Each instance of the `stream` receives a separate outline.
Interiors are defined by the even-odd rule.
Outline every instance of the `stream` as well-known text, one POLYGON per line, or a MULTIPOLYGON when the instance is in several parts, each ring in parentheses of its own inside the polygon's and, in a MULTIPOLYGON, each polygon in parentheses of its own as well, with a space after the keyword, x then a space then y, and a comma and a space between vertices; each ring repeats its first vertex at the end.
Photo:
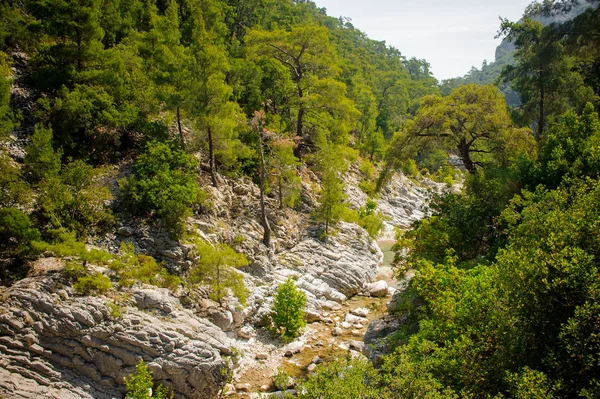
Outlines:
MULTIPOLYGON (((322 321, 308 324, 300 339, 306 343, 301 351, 290 356, 286 356, 281 348, 273 349, 274 340, 266 333, 261 333, 249 343, 247 350, 255 354, 256 358, 243 361, 243 365, 234 373, 234 383, 226 397, 236 399, 259 398, 258 392, 273 391, 273 375, 280 369, 290 376, 296 379, 304 379, 309 372, 308 368, 316 357, 325 363, 347 355, 349 351, 353 354, 360 353, 363 337, 371 320, 382 318, 387 312, 386 303, 390 300, 390 296, 381 298, 356 295, 344 303, 340 309, 322 313, 327 322, 322 321), (359 323, 354 323, 348 328, 341 328, 341 334, 336 336, 332 334, 334 327, 339 326, 350 312, 358 308, 364 308, 369 310, 365 320, 359 323), (265 357, 257 355, 262 352, 265 357)), ((384 254, 383 263, 379 268, 376 280, 386 280, 389 286, 396 288, 398 283, 393 277, 393 271, 390 265, 394 256, 392 249, 394 240, 382 239, 376 242, 384 254)))

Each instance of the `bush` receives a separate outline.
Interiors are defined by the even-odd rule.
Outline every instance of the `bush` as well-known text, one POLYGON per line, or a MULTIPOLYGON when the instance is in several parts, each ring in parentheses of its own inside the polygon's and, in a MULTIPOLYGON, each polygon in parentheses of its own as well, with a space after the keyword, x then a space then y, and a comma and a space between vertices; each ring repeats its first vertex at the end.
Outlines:
POLYGON ((415 160, 411 159, 406 161, 402 164, 401 169, 404 174, 409 177, 418 177, 420 174, 418 167, 415 160))
POLYGON ((248 262, 247 258, 242 254, 238 253, 232 248, 225 244, 220 244, 212 245, 196 237, 193 241, 195 253, 199 258, 196 264, 190 271, 189 281, 194 284, 207 284, 210 288, 210 298, 219 303, 228 294, 229 289, 242 305, 246 303, 248 292, 244 284, 242 276, 235 268, 246 266, 248 262))
POLYGON ((377 386, 378 376, 376 371, 371 364, 367 360, 355 359, 344 359, 337 360, 324 366, 317 367, 316 372, 308 377, 307 381, 301 383, 299 389, 299 398, 304 399, 319 399, 323 398, 332 399, 349 399, 353 398, 370 399, 378 399, 382 398, 377 386))
POLYGON ((198 161, 191 155, 173 148, 168 144, 153 141, 147 144, 145 153, 138 158, 135 167, 135 175, 119 182, 121 190, 121 198, 128 209, 132 214, 146 217, 158 217, 174 235, 179 236, 185 232, 185 221, 187 217, 191 216, 193 207, 201 203, 205 196, 198 186, 196 179, 198 161))
POLYGON ((85 243, 77 240, 75 232, 70 232, 63 229, 53 230, 48 232, 52 239, 52 243, 37 241, 32 242, 32 247, 35 253, 40 253, 47 251, 52 252, 54 256, 62 258, 69 257, 76 257, 82 261, 100 265, 107 265, 115 256, 106 251, 93 248, 88 250, 85 243))
POLYGON ((275 330, 280 334, 284 342, 290 341, 299 336, 299 332, 306 324, 305 318, 306 294, 297 288, 293 279, 288 278, 285 282, 279 285, 274 299, 271 316, 275 330))
POLYGON ((275 386, 279 391, 283 391, 287 390, 288 387, 290 382, 290 377, 283 369, 279 368, 278 368, 277 372, 273 377, 273 381, 275 386))
POLYGON ((124 286, 131 286, 137 281, 148 284, 170 289, 174 291, 182 283, 178 276, 170 274, 162 264, 158 264, 154 258, 150 256, 135 254, 133 244, 121 243, 120 255, 108 266, 116 272, 119 278, 119 283, 124 286))
POLYGON ((87 274, 85 268, 81 262, 77 261, 68 261, 64 267, 64 271, 67 276, 76 282, 79 278, 83 277, 87 274))
POLYGON ((60 174, 55 176, 49 176, 40 182, 40 195, 38 201, 42 214, 56 227, 67 228, 76 232, 80 237, 84 237, 91 231, 113 223, 114 219, 107 202, 111 200, 112 196, 108 188, 101 180, 107 172, 100 168, 95 168, 79 160, 70 163, 64 167, 60 174))
POLYGON ((40 239, 40 234, 38 230, 33 227, 27 215, 15 208, 4 208, 0 210, 0 253, 4 256, 25 256, 33 251, 32 242, 40 239))
POLYGON ((28 206, 32 198, 32 192, 29 186, 21 178, 21 170, 14 164, 9 156, 3 153, 0 153, 0 207, 16 207, 23 208, 28 206))
POLYGON ((73 287, 78 293, 86 295, 95 294, 103 294, 112 288, 112 284, 109 278, 101 273, 96 272, 96 273, 89 274, 79 278, 73 285, 73 287))
POLYGON ((148 399, 152 398, 161 399, 169 399, 173 398, 173 393, 169 394, 166 388, 161 385, 158 386, 155 392, 153 392, 153 377, 151 372, 143 360, 141 360, 136 367, 136 372, 128 377, 124 378, 127 390, 126 399, 148 399))
POLYGON ((40 124, 36 124, 34 133, 31 139, 32 142, 25 148, 26 153, 25 158, 25 162, 28 171, 36 179, 40 180, 45 177, 50 176, 54 176, 58 174, 61 168, 61 164, 62 150, 54 151, 52 144, 52 130, 45 128, 40 124))
POLYGON ((368 199, 364 207, 361 207, 358 213, 360 218, 358 224, 366 230, 373 239, 377 237, 383 226, 384 217, 380 212, 376 212, 377 204, 374 200, 368 199))

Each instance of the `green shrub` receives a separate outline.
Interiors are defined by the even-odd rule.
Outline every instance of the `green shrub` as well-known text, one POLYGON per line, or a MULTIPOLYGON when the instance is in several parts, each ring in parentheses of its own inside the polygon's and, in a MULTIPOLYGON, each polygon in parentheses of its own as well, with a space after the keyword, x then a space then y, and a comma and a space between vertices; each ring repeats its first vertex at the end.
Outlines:
MULTIPOLYGON (((4 52, 0 52, 0 140, 9 134, 15 126, 16 122, 16 118, 10 103, 11 96, 12 76, 12 72, 10 68, 10 59, 7 53, 4 52)), ((3 18, 3 26, 9 27, 6 21, 10 18, 3 18)), ((3 13, 9 11, 5 8, 2 8, 3 13)), ((1 41, 5 41, 3 37, 1 41)))
POLYGON ((189 281, 194 284, 207 284, 210 288, 210 298, 219 302, 226 296, 229 289, 242 305, 246 303, 248 292, 244 284, 242 276, 235 268, 246 266, 249 262, 243 254, 238 253, 232 248, 225 244, 220 244, 212 245, 196 237, 193 241, 195 254, 199 256, 199 259, 194 267, 190 270, 189 281))
POLYGON ((350 208, 345 208, 344 210, 343 208, 341 219, 346 222, 349 223, 354 223, 358 224, 360 219, 359 213, 355 210, 350 208))
POLYGON ((349 399, 353 398, 368 399, 393 398, 397 396, 381 396, 378 387, 378 375, 371 363, 366 360, 358 359, 340 359, 326 365, 318 366, 314 374, 309 375, 307 381, 300 384, 298 391, 300 393, 298 397, 302 399, 349 399))
POLYGON ((89 274, 79 278, 73 285, 73 287, 78 293, 86 295, 95 294, 103 294, 113 287, 110 279, 101 273, 95 272, 96 273, 89 274))
POLYGON ((39 180, 45 177, 57 175, 61 168, 61 164, 62 150, 54 151, 52 143, 53 134, 51 128, 44 128, 43 125, 36 124, 33 136, 31 138, 31 142, 25 149, 26 153, 25 158, 25 163, 29 173, 39 180))
POLYGON ((283 369, 279 368, 278 368, 277 372, 273 377, 273 381, 275 386, 279 391, 283 391, 287 390, 288 387, 290 382, 290 377, 283 369))
POLYGON ((66 228, 77 232, 80 237, 85 237, 89 232, 114 223, 114 218, 107 203, 113 198, 110 191, 103 181, 106 171, 100 168, 94 168, 82 161, 74 161, 65 166, 59 175, 46 177, 40 184, 40 195, 38 199, 38 204, 43 214, 55 227, 66 228))
POLYGON ((279 333, 284 342, 290 341, 299 336, 300 331, 306 324, 305 318, 306 294, 297 288, 293 279, 288 278, 285 282, 279 285, 274 299, 271 316, 275 331, 279 333))
POLYGON ((375 195, 376 193, 376 187, 377 185, 375 181, 373 181, 364 179, 359 182, 359 187, 365 194, 370 195, 375 195))
POLYGON ((373 164, 366 158, 361 160, 359 167, 359 169, 363 177, 359 183, 359 188, 368 195, 374 195, 376 190, 376 183, 375 179, 377 176, 377 171, 373 164))
POLYGON ((32 191, 28 184, 21 179, 21 171, 13 162, 9 156, 1 152, 0 153, 0 207, 27 207, 32 199, 32 191))
POLYGON ((40 239, 40 234, 38 230, 33 227, 27 215, 15 208, 4 208, 0 210, 0 253, 4 256, 25 256, 33 251, 32 242, 40 239))
POLYGON ((158 264, 154 258, 150 256, 136 254, 134 250, 133 244, 122 243, 119 256, 112 262, 108 265, 112 270, 116 272, 119 278, 119 283, 123 286, 131 286, 137 281, 143 283, 170 289, 174 291, 182 283, 178 276, 170 274, 163 264, 158 264))
POLYGON ((179 236, 185 232, 185 221, 187 217, 191 216, 193 207, 198 205, 204 200, 205 195, 200 189, 196 181, 198 162, 193 156, 177 149, 173 148, 168 144, 153 141, 147 144, 146 150, 138 159, 135 166, 135 175, 119 182, 121 190, 121 198, 128 209, 133 214, 146 217, 154 216, 160 219, 163 223, 174 235, 179 236))
POLYGON ((52 243, 37 241, 32 242, 33 251, 40 253, 46 251, 52 252, 54 256, 62 258, 69 257, 75 257, 85 262, 100 265, 107 265, 115 257, 107 251, 93 248, 88 250, 85 243, 77 240, 76 233, 68 231, 64 229, 56 229, 48 232, 52 237, 52 243))
POLYGON ((68 261, 64 267, 64 271, 67 276, 73 280, 76 281, 80 278, 85 276, 87 273, 85 268, 81 262, 77 261, 68 261))
POLYGON ((359 215, 359 219, 358 224, 366 230, 373 239, 377 237, 383 226, 384 217, 380 212, 376 212, 377 204, 374 200, 368 199, 364 207, 361 207, 358 213, 359 215))
POLYGON ((152 398, 161 399, 173 399, 173 393, 169 394, 167 389, 161 385, 158 386, 155 392, 153 392, 153 378, 152 373, 148 368, 144 361, 140 360, 136 367, 136 372, 128 377, 124 378, 127 390, 126 399, 148 399, 152 398))
POLYGON ((125 312, 125 307, 124 307, 118 303, 110 301, 108 302, 107 303, 107 308, 109 309, 109 313, 112 318, 116 319, 120 319, 123 315, 125 312))
POLYGON ((406 161, 402 164, 401 169, 404 174, 409 177, 418 177, 420 174, 418 167, 415 160, 411 159, 406 161))

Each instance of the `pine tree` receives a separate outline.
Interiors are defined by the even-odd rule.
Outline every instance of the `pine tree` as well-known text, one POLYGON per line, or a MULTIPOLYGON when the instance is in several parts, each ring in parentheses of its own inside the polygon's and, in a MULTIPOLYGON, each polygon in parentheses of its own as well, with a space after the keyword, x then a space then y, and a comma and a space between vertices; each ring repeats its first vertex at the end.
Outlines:
POLYGON ((275 328, 280 334, 284 342, 292 340, 298 336, 300 331, 306 324, 305 318, 306 294, 297 288, 293 279, 289 278, 284 282, 279 285, 274 299, 271 316, 275 328))

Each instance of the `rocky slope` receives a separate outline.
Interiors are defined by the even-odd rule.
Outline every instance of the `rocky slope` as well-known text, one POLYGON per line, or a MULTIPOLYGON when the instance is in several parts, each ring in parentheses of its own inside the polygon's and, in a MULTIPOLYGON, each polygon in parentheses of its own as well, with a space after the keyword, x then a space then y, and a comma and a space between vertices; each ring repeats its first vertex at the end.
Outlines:
POLYGON ((184 310, 179 302, 164 291, 155 289, 138 289, 133 291, 132 303, 123 303, 125 314, 115 315, 108 304, 107 298, 77 296, 62 280, 58 273, 25 279, 2 291, 2 309, 0 315, 0 392, 12 398, 105 398, 122 397, 124 392, 123 379, 135 370, 135 365, 142 359, 146 362, 157 380, 164 381, 175 390, 176 396, 182 398, 215 397, 220 386, 224 383, 225 375, 222 371, 227 365, 223 357, 230 354, 231 341, 220 329, 205 319, 197 317, 190 310, 184 310))
MULTIPOLYGON (((349 297, 359 293, 387 295, 387 286, 378 288, 375 281, 383 253, 363 229, 354 224, 341 223, 337 234, 324 241, 316 239, 307 216, 316 196, 310 190, 310 175, 305 180, 304 212, 288 210, 278 211, 276 201, 269 199, 270 217, 274 232, 274 247, 268 250, 261 244, 262 230, 258 222, 258 187, 246 180, 222 179, 219 189, 211 188, 212 213, 189 219, 188 227, 211 242, 226 242, 247 255, 252 263, 241 272, 251 293, 246 309, 241 310, 233 300, 228 306, 222 307, 202 296, 191 300, 180 292, 178 297, 166 290, 140 286, 122 290, 112 298, 76 295, 60 272, 60 265, 23 280, 9 288, 2 288, 0 314, 0 394, 18 398, 103 398, 122 397, 124 390, 123 378, 132 373, 139 359, 146 361, 157 380, 173 388, 177 398, 214 398, 225 383, 226 370, 234 365, 252 364, 243 358, 254 359, 257 355, 247 343, 264 334, 260 328, 266 324, 277 285, 289 276, 295 276, 298 286, 307 293, 307 318, 309 322, 335 323, 326 316, 338 310, 349 297), (245 348, 242 359, 228 360, 233 347, 245 348)), ((95 239, 94 244, 116 253, 122 241, 132 243, 137 251, 163 259, 174 271, 186 270, 193 262, 188 245, 171 239, 158 228, 122 218, 122 224, 112 233, 95 239)), ((388 225, 406 227, 411 221, 421 217, 428 197, 427 190, 400 176, 396 176, 382 194, 379 202, 381 211, 389 216, 388 225)), ((350 203, 360 207, 367 200, 350 183, 350 203)))

